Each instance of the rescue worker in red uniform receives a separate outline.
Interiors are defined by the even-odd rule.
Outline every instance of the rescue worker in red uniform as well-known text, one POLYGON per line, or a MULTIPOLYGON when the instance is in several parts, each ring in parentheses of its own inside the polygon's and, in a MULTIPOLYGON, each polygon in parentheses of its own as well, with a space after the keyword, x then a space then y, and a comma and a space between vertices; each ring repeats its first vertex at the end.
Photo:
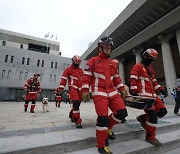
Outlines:
POLYGON ((62 75, 62 78, 59 86, 61 93, 62 93, 66 85, 66 84, 68 80, 68 84, 70 97, 72 101, 72 108, 69 114, 69 117, 73 123, 74 121, 76 125, 76 128, 82 128, 81 121, 82 123, 82 119, 80 117, 80 109, 79 109, 82 99, 82 81, 83 71, 79 66, 81 62, 81 58, 77 55, 74 55, 72 59, 72 65, 66 68, 62 75))
POLYGON ((60 88, 58 87, 55 91, 55 93, 54 91, 55 98, 56 104, 55 102, 56 107, 60 107, 62 99, 61 93, 60 92, 60 88))
POLYGON ((96 133, 97 139, 97 143, 96 147, 98 148, 99 153, 106 154, 112 153, 111 152, 108 146, 108 139, 115 140, 115 135, 112 130, 113 126, 120 123, 127 115, 127 111, 123 99, 126 95, 126 90, 125 92, 124 86, 119 75, 118 69, 116 63, 109 59, 111 51, 113 46, 113 42, 112 38, 107 37, 103 37, 99 40, 98 45, 99 55, 90 59, 86 64, 83 77, 83 83, 82 87, 83 95, 83 100, 88 101, 90 96, 89 95, 89 88, 91 87, 92 94, 92 98, 94 102, 95 108, 97 114, 96 133), (108 117, 108 107, 112 112, 108 117))
POLYGON ((41 93, 40 82, 39 83, 38 78, 40 75, 36 73, 35 73, 33 77, 27 80, 27 83, 25 83, 24 88, 24 89, 26 93, 25 99, 24 110, 26 112, 28 107, 29 101, 32 101, 30 112, 33 113, 34 113, 34 111, 35 107, 38 94, 39 93, 41 93))
POLYGON ((167 110, 160 98, 158 97, 156 93, 158 92, 162 93, 165 97, 167 96, 167 92, 160 86, 155 78, 155 72, 152 67, 151 63, 158 57, 158 52, 154 49, 150 48, 143 52, 142 56, 142 60, 140 64, 135 64, 132 69, 130 75, 130 81, 131 85, 130 89, 130 93, 135 96, 140 96, 151 97, 156 98, 155 105, 151 108, 147 110, 144 110, 145 114, 143 114, 137 117, 137 120, 141 123, 142 127, 146 130, 146 133, 145 140, 150 143, 156 146, 161 146, 161 144, 156 138, 156 137, 157 117, 161 118, 167 114, 167 110))

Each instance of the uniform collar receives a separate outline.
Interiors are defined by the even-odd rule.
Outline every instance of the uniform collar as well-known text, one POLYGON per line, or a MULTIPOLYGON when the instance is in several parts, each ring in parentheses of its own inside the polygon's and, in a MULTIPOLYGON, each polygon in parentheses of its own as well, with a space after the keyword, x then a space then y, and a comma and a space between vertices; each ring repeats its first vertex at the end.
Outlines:
POLYGON ((103 54, 105 53, 100 52, 98 56, 102 59, 108 59, 107 55, 103 54))

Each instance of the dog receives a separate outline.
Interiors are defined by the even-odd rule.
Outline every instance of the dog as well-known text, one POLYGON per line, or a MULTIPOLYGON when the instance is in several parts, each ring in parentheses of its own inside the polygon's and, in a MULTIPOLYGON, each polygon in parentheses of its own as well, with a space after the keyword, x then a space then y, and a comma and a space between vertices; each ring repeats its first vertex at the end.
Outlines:
POLYGON ((43 114, 45 112, 49 112, 48 107, 48 98, 44 98, 43 97, 42 102, 43 114))

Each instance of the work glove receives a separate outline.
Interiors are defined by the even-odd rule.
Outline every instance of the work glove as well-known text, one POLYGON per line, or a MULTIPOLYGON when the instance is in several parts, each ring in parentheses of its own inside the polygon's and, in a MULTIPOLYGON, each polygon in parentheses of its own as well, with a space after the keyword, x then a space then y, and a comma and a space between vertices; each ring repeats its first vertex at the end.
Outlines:
POLYGON ((127 95, 127 91, 125 89, 120 92, 123 99, 125 99, 127 95))
POLYGON ((57 94, 58 95, 62 96, 64 92, 63 90, 59 90, 57 94))
POLYGON ((161 95, 164 95, 164 97, 167 97, 168 95, 166 91, 164 90, 159 91, 163 94, 161 95))
POLYGON ((82 98, 84 102, 89 101, 90 97, 90 96, 89 92, 85 92, 82 94, 82 98))

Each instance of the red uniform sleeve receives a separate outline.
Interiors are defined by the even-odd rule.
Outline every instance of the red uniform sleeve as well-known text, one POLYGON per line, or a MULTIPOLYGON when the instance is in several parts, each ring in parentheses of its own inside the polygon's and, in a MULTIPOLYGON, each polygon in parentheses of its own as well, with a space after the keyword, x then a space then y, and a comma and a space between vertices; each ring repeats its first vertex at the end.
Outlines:
POLYGON ((67 83, 69 74, 69 68, 70 67, 66 68, 62 75, 62 76, 59 87, 61 89, 59 90, 64 90, 65 87, 67 83))
POLYGON ((120 92, 125 89, 124 86, 124 84, 122 82, 121 78, 120 78, 118 69, 117 64, 113 64, 113 70, 111 71, 114 71, 113 75, 114 73, 113 80, 114 84, 117 90, 120 92))
POLYGON ((93 62, 93 58, 91 58, 86 64, 83 74, 82 87, 82 92, 88 92, 91 85, 93 72, 93 65, 94 67, 93 62))
POLYGON ((151 78, 153 85, 155 91, 160 91, 164 89, 162 87, 155 78, 155 72, 151 66, 149 68, 150 72, 151 70, 152 77, 151 78))
POLYGON ((139 73, 142 68, 143 67, 139 64, 135 64, 137 65, 134 65, 130 73, 130 91, 134 92, 132 93, 137 93, 137 87, 138 89, 137 85, 139 74, 139 73))
POLYGON ((39 93, 41 93, 40 81, 39 83, 38 81, 37 85, 38 87, 37 88, 39 93))

